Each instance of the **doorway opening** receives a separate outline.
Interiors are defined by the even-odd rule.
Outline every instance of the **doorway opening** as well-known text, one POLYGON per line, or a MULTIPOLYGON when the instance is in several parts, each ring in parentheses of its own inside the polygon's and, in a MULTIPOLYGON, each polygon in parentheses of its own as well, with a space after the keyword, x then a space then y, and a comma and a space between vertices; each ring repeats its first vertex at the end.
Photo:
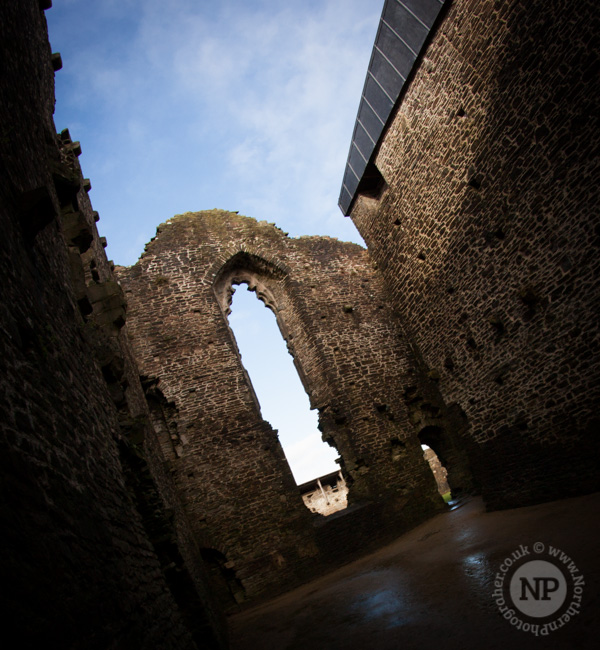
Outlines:
POLYGON ((226 613, 230 611, 238 611, 236 606, 246 600, 246 593, 241 581, 237 578, 233 562, 228 561, 224 554, 213 548, 201 548, 201 556, 208 571, 209 579, 212 589, 213 594, 221 607, 226 613))
POLYGON ((317 426, 318 418, 316 411, 311 410, 308 398, 278 325, 274 313, 259 302, 254 292, 248 289, 247 283, 240 283, 233 290, 229 325, 234 334, 242 360, 260 404, 262 416, 278 431, 281 444, 297 485, 301 485, 333 473, 337 474, 340 468, 336 461, 338 454, 336 450, 323 441, 317 426))
POLYGON ((452 499, 451 490, 447 478, 448 473, 446 467, 443 465, 438 456, 432 448, 426 444, 422 444, 421 447, 424 453, 424 458, 428 463, 433 474, 437 485, 438 491, 443 500, 447 503, 452 499))

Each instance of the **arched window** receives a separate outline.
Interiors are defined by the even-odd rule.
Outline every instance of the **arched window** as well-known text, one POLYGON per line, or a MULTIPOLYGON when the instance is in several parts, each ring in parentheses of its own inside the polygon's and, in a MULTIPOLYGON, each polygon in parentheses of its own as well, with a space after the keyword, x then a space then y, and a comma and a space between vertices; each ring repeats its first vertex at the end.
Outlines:
POLYGON ((234 294, 229 317, 229 325, 234 333, 243 364, 249 375, 260 404, 262 416, 278 431, 280 441, 297 484, 302 484, 340 470, 335 461, 338 455, 337 451, 323 441, 317 427, 317 413, 310 410, 309 401, 277 324, 274 313, 260 304, 253 292, 247 290, 247 286, 242 283, 234 294))

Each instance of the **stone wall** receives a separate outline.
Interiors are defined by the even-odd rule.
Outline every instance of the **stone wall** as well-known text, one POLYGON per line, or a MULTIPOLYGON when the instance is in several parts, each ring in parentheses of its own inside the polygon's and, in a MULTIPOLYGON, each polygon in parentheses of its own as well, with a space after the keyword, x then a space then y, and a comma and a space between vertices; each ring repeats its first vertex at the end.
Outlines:
POLYGON ((402 328, 415 349, 422 376, 434 377, 444 402, 466 414, 469 427, 459 446, 469 455, 489 508, 509 507, 598 489, 598 416, 599 302, 598 138, 598 13, 596 2, 495 2, 491 0, 455 0, 431 43, 380 144, 370 175, 381 174, 356 200, 351 214, 382 274, 402 328))
POLYGON ((95 224, 98 217, 87 197, 92 184, 82 177, 77 157, 82 150, 66 131, 57 137, 52 117, 54 106, 54 70, 59 67, 59 57, 50 52, 43 9, 52 3, 24 0, 0 5, 0 43, 2 100, 0 104, 0 263, 2 275, 0 309, 0 481, 2 610, 7 624, 7 648, 217 648, 226 645, 222 622, 209 594, 209 578, 170 479, 164 468, 138 371, 122 329, 127 314, 123 294, 114 277, 95 224))
POLYGON ((106 256, 77 156, 81 149, 68 132, 55 134, 53 74, 61 60, 49 50, 44 13, 50 0, 1 3, 0 237, 0 391, 2 608, 19 648, 217 648, 227 645, 219 612, 255 596, 268 597, 369 549, 444 507, 419 445, 429 444, 444 465, 453 495, 481 487, 490 508, 520 505, 597 489, 598 319, 597 117, 598 61, 591 44, 598 28, 595 3, 454 1, 430 45, 382 141, 352 216, 370 249, 319 237, 291 239, 271 224, 220 211, 181 215, 165 223, 136 266, 117 270, 125 295, 106 256), (247 283, 274 312, 326 439, 338 449, 349 490, 349 508, 328 518, 311 514, 302 501, 274 431, 262 417, 226 318, 234 284, 247 283))
POLYGON ((351 548, 355 549, 410 526, 441 506, 403 392, 414 383, 413 360, 383 297, 381 280, 364 248, 321 237, 290 238, 272 224, 217 210, 176 216, 159 227, 157 235, 135 267, 117 270, 129 304, 127 331, 151 399, 161 399, 161 443, 199 543, 208 535, 217 541, 216 549, 231 562, 250 597, 315 574, 329 552, 317 544, 312 516, 301 499, 274 430, 264 421, 226 319, 233 285, 245 282, 274 312, 313 407, 318 409, 323 437, 338 449, 349 486, 349 504, 370 502, 376 526, 363 538, 358 528, 351 548))

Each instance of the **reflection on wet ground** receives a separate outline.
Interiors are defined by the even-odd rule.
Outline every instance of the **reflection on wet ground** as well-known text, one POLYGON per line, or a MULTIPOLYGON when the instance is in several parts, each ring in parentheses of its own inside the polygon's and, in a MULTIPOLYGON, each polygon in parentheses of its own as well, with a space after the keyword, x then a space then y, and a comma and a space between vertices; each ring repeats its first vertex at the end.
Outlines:
POLYGON ((399 571, 378 569, 358 576, 347 582, 347 592, 350 597, 346 607, 354 616, 353 625, 361 625, 365 622, 376 622, 379 627, 392 628, 411 622, 410 587, 399 571))
POLYGON ((600 627, 598 622, 599 568, 597 533, 587 522, 598 522, 600 511, 600 493, 532 507, 486 514, 479 498, 461 504, 459 508, 437 516, 379 551, 267 603, 233 616, 230 620, 232 650, 363 650, 375 647, 379 650, 433 648, 435 644, 446 650, 480 648, 596 648, 600 627), (542 639, 516 629, 503 619, 492 597, 495 576, 503 560, 522 544, 533 545, 538 540, 562 549, 574 559, 586 580, 586 594, 580 615, 563 628, 542 639))

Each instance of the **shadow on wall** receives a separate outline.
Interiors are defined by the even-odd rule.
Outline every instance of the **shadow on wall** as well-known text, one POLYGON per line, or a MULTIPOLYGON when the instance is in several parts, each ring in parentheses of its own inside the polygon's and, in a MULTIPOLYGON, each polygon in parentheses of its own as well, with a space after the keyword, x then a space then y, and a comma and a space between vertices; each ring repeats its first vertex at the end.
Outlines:
POLYGON ((238 610, 238 605, 246 600, 246 592, 241 582, 237 577, 233 562, 227 560, 226 556, 218 550, 211 548, 201 548, 201 556, 209 572, 210 585, 216 600, 226 614, 238 610))

